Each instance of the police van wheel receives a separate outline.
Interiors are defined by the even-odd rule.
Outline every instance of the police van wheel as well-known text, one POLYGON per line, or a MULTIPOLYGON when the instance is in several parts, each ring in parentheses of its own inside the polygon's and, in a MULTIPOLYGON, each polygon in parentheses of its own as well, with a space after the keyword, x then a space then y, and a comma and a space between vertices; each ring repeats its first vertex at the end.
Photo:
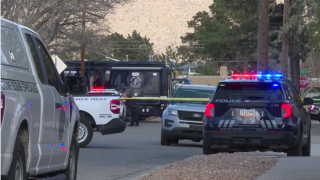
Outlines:
POLYGON ((26 160, 25 153, 24 149, 23 144, 19 138, 17 138, 15 143, 13 155, 11 164, 8 175, 8 180, 12 180, 16 179, 23 180, 27 180, 26 167, 26 160))
POLYGON ((85 116, 81 116, 79 126, 78 140, 78 144, 80 148, 86 147, 91 141, 93 136, 93 129, 90 123, 85 118, 85 116))

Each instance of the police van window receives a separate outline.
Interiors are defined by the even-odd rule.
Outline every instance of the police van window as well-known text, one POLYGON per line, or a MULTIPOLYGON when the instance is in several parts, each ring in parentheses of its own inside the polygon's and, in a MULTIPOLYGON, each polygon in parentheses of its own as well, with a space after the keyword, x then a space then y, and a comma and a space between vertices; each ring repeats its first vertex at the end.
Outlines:
POLYGON ((235 82, 231 83, 221 83, 219 84, 214 96, 215 99, 231 99, 252 100, 283 100, 284 96, 280 86, 276 85, 275 87, 273 83, 262 82, 252 83, 238 82, 235 82))
POLYGON ((102 85, 101 74, 99 70, 90 70, 89 74, 90 82, 91 82, 90 86, 91 90, 93 87, 99 88, 103 87, 102 85))
POLYGON ((34 63, 37 71, 38 76, 41 82, 44 83, 44 78, 40 62, 39 57, 37 56, 35 47, 32 41, 32 39, 31 35, 27 34, 26 33, 26 37, 30 50, 33 60, 34 63))
POLYGON ((174 93, 173 97, 178 98, 211 98, 213 96, 214 90, 210 90, 194 89, 181 88, 179 89, 174 93))
POLYGON ((61 92, 59 79, 58 78, 56 75, 56 68, 53 63, 51 58, 43 44, 37 39, 36 38, 37 44, 38 44, 41 55, 42 56, 46 71, 49 85, 51 85, 55 87, 58 92, 61 92))

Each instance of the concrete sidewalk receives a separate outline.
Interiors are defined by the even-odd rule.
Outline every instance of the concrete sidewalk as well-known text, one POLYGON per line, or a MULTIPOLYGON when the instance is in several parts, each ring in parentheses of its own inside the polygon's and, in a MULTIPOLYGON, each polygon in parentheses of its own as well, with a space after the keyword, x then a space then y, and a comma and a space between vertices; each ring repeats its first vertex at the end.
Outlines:
POLYGON ((311 149, 312 147, 311 153, 311 157, 292 157, 280 156, 278 161, 277 164, 264 174, 257 179, 260 180, 320 180, 320 136, 312 136, 312 142, 311 149))

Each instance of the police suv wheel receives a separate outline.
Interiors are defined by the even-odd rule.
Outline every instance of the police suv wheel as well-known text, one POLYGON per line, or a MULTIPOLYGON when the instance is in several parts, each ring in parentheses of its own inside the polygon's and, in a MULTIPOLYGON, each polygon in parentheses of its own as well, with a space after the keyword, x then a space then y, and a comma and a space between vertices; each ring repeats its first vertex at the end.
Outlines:
POLYGON ((17 138, 15 144, 14 149, 13 156, 9 171, 8 176, 8 180, 27 180, 26 167, 26 160, 25 153, 24 149, 23 144, 19 138, 17 138))
POLYGON ((132 116, 126 116, 126 120, 127 122, 131 122, 132 120, 132 116))
POLYGON ((311 154, 311 134, 309 130, 308 136, 307 143, 302 149, 302 156, 310 156, 311 154))
POLYGON ((87 116, 81 115, 78 132, 78 144, 80 148, 86 147, 91 141, 93 136, 93 129, 90 123, 84 118, 87 116))
POLYGON ((295 146, 291 148, 287 151, 287 156, 301 156, 302 154, 302 133, 300 129, 298 132, 298 140, 295 146))
POLYGON ((172 145, 171 144, 171 143, 170 139, 166 138, 163 133, 163 129, 161 132, 161 145, 168 146, 172 145))

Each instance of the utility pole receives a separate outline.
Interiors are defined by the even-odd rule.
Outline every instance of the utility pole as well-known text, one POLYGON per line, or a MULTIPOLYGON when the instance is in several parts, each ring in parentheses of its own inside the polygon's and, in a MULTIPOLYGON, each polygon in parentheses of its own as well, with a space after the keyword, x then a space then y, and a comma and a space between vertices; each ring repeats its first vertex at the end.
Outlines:
POLYGON ((84 66, 85 50, 85 30, 86 14, 86 3, 87 2, 83 1, 83 6, 82 21, 82 43, 81 47, 82 45, 81 50, 81 76, 84 76, 84 66))
MULTIPOLYGON (((289 77, 289 72, 290 66, 288 52, 289 54, 289 32, 287 32, 283 34, 282 47, 282 57, 281 66, 281 70, 284 76, 285 77, 289 77)), ((284 4, 283 19, 283 27, 287 25, 289 22, 289 14, 290 4, 291 6, 290 0, 284 0, 284 4)))
POLYGON ((259 15, 258 34, 258 71, 264 72, 267 70, 268 64, 268 58, 269 38, 269 10, 270 0, 259 0, 259 15))

